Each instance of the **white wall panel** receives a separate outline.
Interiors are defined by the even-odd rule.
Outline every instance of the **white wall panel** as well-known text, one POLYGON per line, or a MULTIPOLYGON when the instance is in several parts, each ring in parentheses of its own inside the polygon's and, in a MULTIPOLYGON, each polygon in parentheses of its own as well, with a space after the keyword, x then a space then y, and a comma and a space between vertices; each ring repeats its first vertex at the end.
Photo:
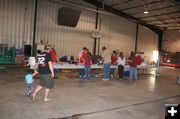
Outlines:
POLYGON ((0 13, 1 11, 0 18, 0 30, 1 34, 0 39, 0 43, 6 43, 10 46, 15 45, 17 49, 18 48, 22 48, 24 43, 32 44, 31 43, 30 37, 32 36, 32 16, 33 10, 32 5, 33 1, 31 0, 25 0, 27 1, 19 0, 1 0, 0 3, 1 1, 0 8, 1 6, 0 13), (24 41, 26 42, 23 42, 24 41))
POLYGON ((102 15, 100 16, 101 20, 101 28, 100 26, 101 36, 102 36, 100 40, 100 49, 101 51, 101 47, 104 46, 108 47, 111 50, 109 51, 118 50, 124 52, 124 53, 126 56, 130 54, 128 53, 133 50, 134 50, 135 46, 134 44, 135 42, 136 24, 132 22, 131 22, 126 19, 113 15, 112 16, 108 15, 102 15))
MULTIPOLYGON (((67 3, 57 0, 38 0, 37 18, 36 35, 36 42, 39 42, 41 40, 50 44, 55 44, 58 56, 67 55, 73 55, 76 57, 79 51, 85 46, 89 48, 92 52, 94 40, 91 36, 92 32, 95 28, 96 13, 91 11, 86 10, 78 5, 67 3), (58 9, 65 6, 77 9, 81 9, 81 13, 79 21, 76 28, 57 25, 58 9)), ((8 43, 10 47, 11 45, 15 44, 17 48, 22 48, 24 44, 32 44, 33 40, 33 32, 34 10, 34 0, 0 0, 0 43, 8 43)), ((100 52, 102 46, 107 46, 111 50, 119 50, 124 52, 126 56, 129 55, 130 51, 134 50, 135 37, 136 29, 136 24, 123 18, 116 16, 111 16, 102 14, 98 16, 101 20, 101 25, 99 24, 101 36, 100 43, 100 52)), ((140 41, 143 40, 144 39, 151 43, 155 43, 157 42, 152 42, 147 39, 156 39, 156 36, 150 31, 144 30, 140 30, 139 34, 140 41), (150 34, 150 38, 144 38, 148 35, 145 36, 144 34, 150 34)), ((70 0, 73 2, 77 2, 82 5, 96 9, 95 7, 79 0, 70 0)), ((142 41, 138 42, 138 46, 141 49, 142 41)), ((152 48, 154 50, 154 44, 152 48)))
POLYGON ((175 52, 180 52, 180 32, 177 30, 168 30, 164 32, 164 34, 162 48, 164 51, 175 52))
MULTIPOLYGON (((82 11, 80 17, 79 21, 76 28, 75 26, 75 28, 57 25, 57 23, 58 9, 64 6, 68 7, 73 7, 68 5, 63 3, 61 4, 59 4, 52 2, 49 1, 45 2, 42 0, 41 0, 38 5, 39 5, 38 11, 37 28, 37 34, 36 41, 44 40, 42 41, 47 42, 50 44, 55 44, 58 54, 58 56, 67 55, 72 55, 77 56, 78 52, 85 46, 92 50, 93 40, 91 37, 91 32, 95 27, 95 13, 90 12, 86 11, 82 11)), ((72 8, 76 8, 76 6, 75 6, 72 8)))
POLYGON ((154 50, 158 50, 158 38, 157 34, 154 33, 154 32, 147 28, 143 26, 139 25, 139 32, 138 37, 137 48, 138 46, 137 51, 145 52, 143 53, 145 53, 146 61, 151 62, 152 60, 153 49, 154 50))
POLYGON ((110 44, 110 48, 111 50, 118 49, 118 50, 123 52, 126 55, 124 56, 129 56, 130 52, 133 51, 134 51, 135 47, 135 43, 136 27, 136 23, 131 22, 126 19, 124 19, 120 17, 113 17, 111 35, 110 44))

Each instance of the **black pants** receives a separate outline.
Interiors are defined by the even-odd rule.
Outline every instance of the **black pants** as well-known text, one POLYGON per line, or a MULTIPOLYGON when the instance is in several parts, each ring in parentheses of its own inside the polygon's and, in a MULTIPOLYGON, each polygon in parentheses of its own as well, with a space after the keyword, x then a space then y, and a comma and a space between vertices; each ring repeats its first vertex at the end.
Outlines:
POLYGON ((124 66, 122 65, 118 65, 118 70, 119 78, 123 78, 123 74, 124 66))

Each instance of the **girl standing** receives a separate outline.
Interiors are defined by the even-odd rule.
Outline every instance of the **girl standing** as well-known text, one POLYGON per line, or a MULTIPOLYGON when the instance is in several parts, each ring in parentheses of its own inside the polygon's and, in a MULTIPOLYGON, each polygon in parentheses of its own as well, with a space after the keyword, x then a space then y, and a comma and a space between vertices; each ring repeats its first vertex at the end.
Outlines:
POLYGON ((126 60, 125 59, 123 52, 120 52, 117 62, 118 64, 118 71, 120 81, 122 78, 123 80, 123 72, 126 60))

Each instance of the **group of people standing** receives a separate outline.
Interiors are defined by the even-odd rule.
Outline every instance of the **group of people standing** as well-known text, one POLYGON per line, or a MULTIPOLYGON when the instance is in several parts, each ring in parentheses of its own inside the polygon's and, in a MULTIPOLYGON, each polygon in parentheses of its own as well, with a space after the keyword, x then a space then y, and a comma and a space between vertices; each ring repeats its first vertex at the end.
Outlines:
MULTIPOLYGON (((34 69, 34 73, 30 75, 30 73, 25 77, 28 88, 28 90, 27 94, 32 96, 32 100, 34 101, 37 94, 42 88, 45 88, 44 97, 44 102, 50 101, 50 99, 48 98, 50 90, 50 89, 54 87, 54 71, 53 64, 57 63, 58 62, 55 49, 52 46, 51 48, 46 46, 43 51, 38 54, 37 57, 36 63, 34 69), (29 94, 32 92, 32 88, 33 76, 35 76, 38 72, 39 74, 40 79, 39 83, 32 94, 29 94)), ((131 53, 127 60, 126 59, 123 53, 123 52, 118 53, 115 51, 111 54, 109 50, 104 46, 103 48, 102 46, 102 52, 101 59, 103 63, 103 79, 104 81, 109 80, 110 76, 113 76, 115 68, 111 68, 111 65, 118 65, 118 71, 119 79, 123 79, 123 73, 126 62, 129 63, 130 67, 130 79, 133 80, 133 79, 136 80, 137 78, 137 65, 141 62, 138 56, 137 55, 136 57, 134 52, 131 52, 131 53)), ((85 47, 84 47, 79 54, 78 59, 79 64, 80 64, 84 65, 84 69, 81 69, 79 72, 80 77, 84 77, 86 81, 89 81, 90 80, 90 76, 92 61, 92 56, 88 49, 85 47)))
MULTIPOLYGON (((109 78, 114 76, 114 74, 115 68, 111 68, 111 65, 118 65, 118 75, 120 80, 123 79, 123 75, 124 68, 127 62, 129 64, 130 68, 130 79, 132 80, 136 80, 137 78, 137 65, 140 65, 141 61, 140 57, 137 54, 137 57, 133 51, 132 51, 130 55, 126 61, 126 59, 123 53, 123 52, 116 53, 118 52, 114 51, 113 50, 112 55, 109 50, 104 46, 103 48, 102 46, 102 52, 101 56, 103 64, 103 79, 101 79, 105 81, 110 79, 109 78)), ((79 58, 78 56, 79 62, 80 64, 84 64, 85 68, 86 69, 81 69, 79 72, 79 76, 85 78, 85 80, 89 80, 90 78, 90 71, 92 63, 92 59, 91 54, 87 49, 88 48, 84 47, 79 54, 79 58)))
POLYGON ((119 79, 123 79, 123 71, 125 66, 126 60, 124 55, 123 52, 120 52, 119 54, 115 51, 113 51, 112 55, 109 50, 105 47, 102 47, 102 53, 101 57, 102 55, 103 65, 103 72, 104 76, 102 80, 109 80, 110 75, 112 78, 114 75, 115 68, 111 68, 111 65, 118 65, 118 71, 119 79))

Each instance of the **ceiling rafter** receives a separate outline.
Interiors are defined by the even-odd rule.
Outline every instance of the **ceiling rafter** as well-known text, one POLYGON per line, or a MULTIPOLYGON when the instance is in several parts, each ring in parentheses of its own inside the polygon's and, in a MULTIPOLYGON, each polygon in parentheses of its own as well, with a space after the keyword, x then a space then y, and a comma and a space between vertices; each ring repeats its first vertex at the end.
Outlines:
POLYGON ((99 6, 99 7, 103 5, 104 6, 104 10, 108 11, 112 13, 125 18, 137 23, 147 27, 159 35, 162 34, 162 29, 159 29, 159 27, 154 26, 143 21, 138 18, 136 18, 125 13, 120 10, 110 6, 111 5, 105 4, 97 0, 82 0, 84 1, 94 5, 99 6))
POLYGON ((167 20, 176 19, 180 18, 180 16, 176 17, 172 17, 168 18, 157 19, 153 20, 145 20, 145 22, 149 22, 158 21, 167 20))
POLYGON ((179 20, 178 22, 172 22, 160 23, 156 23, 152 25, 163 25, 172 24, 176 24, 174 23, 180 24, 179 20))
POLYGON ((113 4, 110 6, 112 7, 116 6, 120 4, 128 3, 129 2, 134 0, 126 0, 128 1, 124 1, 113 4))
POLYGON ((172 14, 180 13, 180 10, 177 10, 179 11, 165 13, 161 14, 150 15, 150 16, 139 17, 137 17, 141 19, 142 18, 148 18, 152 17, 161 16, 165 15, 172 14))
MULTIPOLYGON (((155 11, 169 8, 178 6, 180 5, 170 5, 168 6, 159 8, 148 10, 150 12, 151 11, 155 11)), ((134 15, 143 13, 143 11, 139 12, 128 14, 130 15, 134 15)))
MULTIPOLYGON (((139 7, 143 7, 147 4, 141 4, 143 5, 138 5, 133 7, 121 9, 119 10, 124 11, 131 9, 138 8, 139 7)), ((155 1, 147 3, 149 5, 159 3, 164 1, 166 0, 158 0, 160 1, 155 1)))
POLYGON ((180 28, 180 26, 168 26, 168 28, 180 28))

